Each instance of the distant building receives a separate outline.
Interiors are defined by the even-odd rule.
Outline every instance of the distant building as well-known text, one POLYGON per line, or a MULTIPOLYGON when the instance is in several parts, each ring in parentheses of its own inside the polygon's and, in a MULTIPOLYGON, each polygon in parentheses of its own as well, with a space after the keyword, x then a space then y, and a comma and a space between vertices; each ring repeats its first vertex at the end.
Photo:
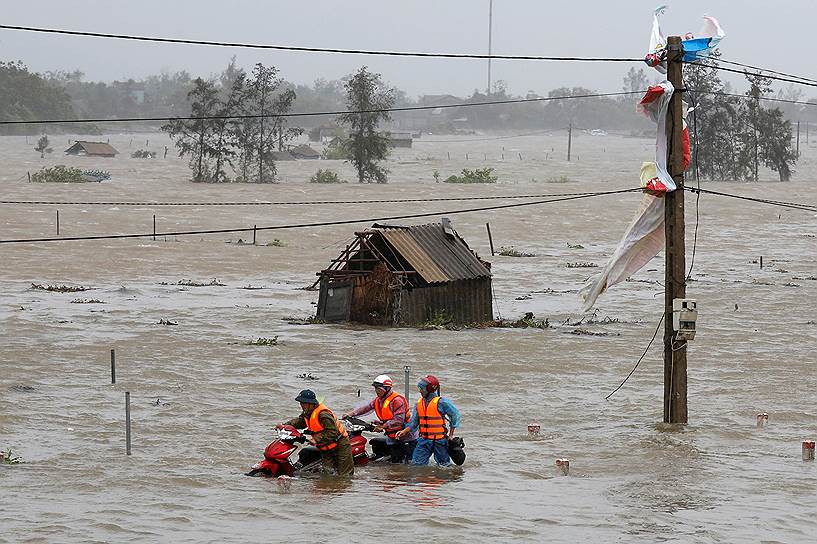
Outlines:
POLYGON ((390 142, 393 147, 408 148, 412 147, 413 140, 413 136, 411 132, 390 132, 389 134, 390 142))
POLYGON ((349 321, 378 325, 413 326, 441 317, 454 323, 484 323, 493 320, 490 264, 479 258, 456 232, 446 217, 439 223, 411 226, 377 225, 356 234, 356 238, 328 268, 318 273, 320 287, 317 317, 330 322, 349 321))
POLYGON ((110 157, 115 157, 119 152, 108 143, 100 142, 77 141, 64 152, 68 155, 81 156, 110 157))
POLYGON ((321 156, 320 153, 307 144, 301 144, 289 150, 292 156, 296 159, 320 159, 321 156))

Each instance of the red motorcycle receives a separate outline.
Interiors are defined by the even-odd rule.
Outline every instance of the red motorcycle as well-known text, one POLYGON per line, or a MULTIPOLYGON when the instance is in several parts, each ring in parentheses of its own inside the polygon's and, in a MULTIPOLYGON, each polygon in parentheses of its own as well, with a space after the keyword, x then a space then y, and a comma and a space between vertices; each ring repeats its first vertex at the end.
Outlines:
MULTIPOLYGON (((320 468, 321 453, 316 447, 310 445, 298 448, 298 444, 303 444, 307 443, 307 437, 292 426, 285 425, 278 428, 278 437, 265 448, 263 460, 255 464, 246 476, 264 476, 269 477, 292 476, 297 472, 317 472, 320 468), (297 449, 297 461, 292 460, 297 449)), ((370 424, 354 418, 341 421, 348 432, 355 466, 366 465, 369 461, 369 457, 366 452, 367 439, 361 433, 371 428, 370 424)))

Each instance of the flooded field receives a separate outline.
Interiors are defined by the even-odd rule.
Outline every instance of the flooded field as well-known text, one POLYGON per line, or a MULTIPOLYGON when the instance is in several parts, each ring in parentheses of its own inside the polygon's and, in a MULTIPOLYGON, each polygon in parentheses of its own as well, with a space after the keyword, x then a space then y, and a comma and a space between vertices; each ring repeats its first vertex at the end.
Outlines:
MULTIPOLYGON (((663 259, 660 255, 634 278, 600 297, 594 319, 579 314, 578 288, 597 268, 567 267, 576 262, 604 265, 636 210, 639 194, 621 195, 457 215, 451 211, 491 205, 494 201, 310 205, 204 206, 0 204, 0 239, 54 236, 58 209, 61 236, 152 232, 155 214, 158 233, 358 219, 358 224, 258 232, 258 246, 236 244, 253 233, 1 245, 0 449, 12 448, 26 464, 0 467, 0 542, 186 542, 345 541, 382 538, 400 542, 423 538, 477 542, 578 541, 609 542, 791 542, 814 537, 817 465, 801 461, 801 440, 817 438, 817 309, 817 214, 706 195, 700 199, 697 245, 688 296, 698 299, 698 335, 689 349, 689 426, 681 430, 662 427, 662 352, 657 342, 622 391, 604 400, 629 372, 651 338, 663 310, 663 259), (553 325, 542 329, 423 330, 294 323, 287 319, 314 316, 317 292, 304 289, 369 219, 440 211, 474 249, 493 264, 496 314, 514 320, 531 311, 553 325), (302 478, 284 483, 242 476, 261 455, 275 424, 298 413, 295 394, 310 386, 337 412, 353 407, 371 392, 371 377, 388 371, 403 388, 403 365, 412 365, 412 379, 432 372, 461 411, 468 461, 459 469, 369 467, 359 470, 348 485, 331 478, 302 478), (495 244, 533 253, 532 258, 491 257, 484 223, 490 222, 495 244), (133 456, 125 456, 123 391, 132 394, 133 456), (63 293, 33 289, 31 284, 85 286, 88 291, 63 293), (110 385, 109 350, 117 352, 117 385, 110 385), (556 473, 556 458, 571 459, 570 476, 556 473), (247 345, 253 339, 278 336, 276 346, 247 345), (527 423, 541 423, 540 438, 527 438, 527 423), (755 427, 758 412, 769 413, 768 427, 755 427), (180 280, 218 285, 180 286, 180 280), (308 371, 319 380, 297 378, 308 371)), ((184 159, 160 157, 167 141, 162 135, 111 135, 110 141, 122 154, 116 159, 64 157, 69 137, 51 137, 56 153, 42 161, 23 137, 0 137, 2 200, 98 202, 288 202, 561 194, 634 188, 640 163, 652 157, 652 140, 574 133, 573 162, 567 163, 565 131, 522 138, 427 136, 392 156, 388 185, 359 185, 349 166, 336 161, 280 162, 280 185, 192 185, 184 159), (112 181, 75 185, 26 183, 26 172, 56 164, 111 170, 112 181), (434 182, 466 168, 493 166, 501 182, 495 185, 451 185, 434 182), (309 185, 309 176, 329 165, 351 182, 346 185, 309 185), (148 139, 159 159, 129 158, 148 139)), ((706 187, 747 196, 817 204, 817 141, 803 146, 794 181, 779 184, 771 171, 758 184, 710 183, 706 187)), ((694 196, 687 194, 687 256, 691 255, 696 212, 694 196)), ((403 223, 437 222, 438 216, 403 223)))

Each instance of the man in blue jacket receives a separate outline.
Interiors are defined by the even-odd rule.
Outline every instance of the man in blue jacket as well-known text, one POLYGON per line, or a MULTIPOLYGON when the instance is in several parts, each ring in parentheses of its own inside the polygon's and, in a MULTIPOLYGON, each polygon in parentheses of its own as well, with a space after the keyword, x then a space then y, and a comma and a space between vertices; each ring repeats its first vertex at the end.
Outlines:
POLYGON ((459 411, 449 399, 440 396, 440 384, 436 377, 428 375, 419 380, 417 385, 421 396, 413 410, 412 419, 405 428, 397 433, 396 438, 400 438, 409 433, 418 430, 420 435, 412 459, 412 464, 419 465, 427 465, 433 453, 437 465, 446 466, 451 462, 448 450, 448 440, 453 438, 455 429, 459 427, 461 418, 459 411))

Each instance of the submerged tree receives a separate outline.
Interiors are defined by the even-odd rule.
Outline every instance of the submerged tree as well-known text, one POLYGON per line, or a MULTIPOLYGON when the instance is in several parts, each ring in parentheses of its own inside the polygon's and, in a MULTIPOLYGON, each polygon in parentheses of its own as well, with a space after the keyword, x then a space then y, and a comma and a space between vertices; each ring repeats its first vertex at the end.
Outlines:
POLYGON ((198 182, 216 181, 211 166, 211 160, 214 156, 214 149, 213 144, 217 123, 211 118, 220 112, 218 90, 213 82, 198 78, 193 82, 194 87, 188 94, 188 99, 191 104, 191 119, 175 119, 162 126, 161 130, 168 133, 175 142, 180 157, 189 156, 189 162, 193 175, 193 181, 198 182))
POLYGON ((301 129, 286 127, 286 118, 282 116, 290 111, 296 96, 294 90, 285 86, 275 67, 266 67, 259 62, 253 69, 252 78, 245 82, 239 113, 250 116, 237 119, 231 125, 233 140, 237 148, 237 172, 241 181, 254 181, 260 183, 270 183, 275 182, 277 171, 274 159, 275 148, 283 149, 284 143, 301 134, 301 129))
POLYGON ((49 147, 49 141, 47 135, 42 135, 44 136, 40 137, 35 148, 34 147, 35 151, 41 152, 41 158, 44 158, 44 153, 52 151, 49 147))
POLYGON ((380 74, 369 72, 365 65, 349 79, 345 85, 347 98, 346 104, 349 110, 362 113, 347 113, 340 116, 339 121, 349 127, 350 133, 348 147, 351 157, 350 161, 357 171, 359 183, 369 182, 386 183, 388 170, 378 164, 388 156, 391 148, 389 136, 378 131, 381 122, 391 121, 389 110, 395 102, 395 90, 386 86, 382 81, 380 74))

